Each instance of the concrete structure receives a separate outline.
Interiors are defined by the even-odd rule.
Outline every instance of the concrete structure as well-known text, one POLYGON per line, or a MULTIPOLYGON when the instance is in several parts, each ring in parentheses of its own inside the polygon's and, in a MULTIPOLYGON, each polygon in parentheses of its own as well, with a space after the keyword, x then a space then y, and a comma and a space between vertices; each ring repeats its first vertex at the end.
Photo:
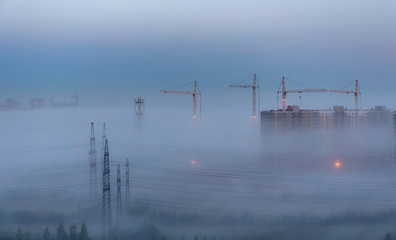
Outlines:
POLYGON ((1 110, 11 110, 20 109, 20 103, 19 101, 15 101, 15 100, 11 98, 8 98, 4 100, 4 104, 1 104, 0 107, 1 110))
POLYGON ((390 164, 396 161, 396 118, 396 114, 388 110, 383 106, 377 106, 370 110, 348 110, 341 106, 335 106, 331 109, 327 110, 302 110, 297 106, 288 106, 285 111, 281 110, 262 111, 260 115, 261 131, 265 156, 269 159, 281 160, 297 163, 297 161, 291 159, 301 158, 310 163, 309 167, 314 165, 311 163, 320 163, 327 164, 338 159, 342 159, 346 162, 353 163, 363 162, 367 163, 375 164, 379 162, 390 164))
POLYGON ((392 121, 392 111, 386 110, 385 106, 377 106, 371 110, 348 110, 341 106, 334 106, 332 110, 302 110, 297 106, 288 106, 286 111, 279 110, 263 111, 261 113, 261 129, 263 136, 272 133, 287 133, 291 131, 305 131, 309 129, 346 129, 370 127, 391 127, 392 121))
POLYGON ((34 109, 40 109, 44 107, 45 107, 45 99, 41 98, 31 98, 29 102, 30 103, 30 107, 34 109))

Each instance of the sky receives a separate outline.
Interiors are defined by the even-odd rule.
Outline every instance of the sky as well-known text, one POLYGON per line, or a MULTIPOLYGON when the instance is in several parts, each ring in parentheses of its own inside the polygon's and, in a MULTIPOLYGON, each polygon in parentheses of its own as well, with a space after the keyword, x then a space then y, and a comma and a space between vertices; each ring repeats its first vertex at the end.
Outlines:
MULTIPOLYGON (((385 105, 389 108, 396 108, 392 95, 396 85, 396 29, 395 2, 391 0, 314 1, 310 0, 294 1, 288 0, 276 1, 240 0, 196 1, 171 0, 167 1, 119 1, 115 2, 87 0, 83 2, 74 0, 61 2, 46 0, 31 1, 23 0, 0 0, 0 79, 1 83, 0 98, 12 97, 26 104, 30 97, 52 97, 59 102, 69 102, 75 91, 79 93, 81 106, 96 107, 129 106, 136 97, 141 95, 153 106, 161 107, 165 98, 158 92, 162 89, 171 89, 195 80, 201 88, 204 108, 213 108, 225 106, 244 107, 250 103, 250 90, 227 89, 228 84, 234 84, 250 77, 256 72, 260 85, 261 109, 272 109, 276 107, 276 93, 283 75, 310 88, 342 88, 358 78, 362 94, 362 108, 370 108, 376 105, 385 105)), ((353 107, 353 97, 334 94, 304 94, 301 107, 325 109, 335 104, 353 107)), ((187 96, 167 96, 167 101, 189 108, 191 103, 187 96)), ((299 96, 290 96, 290 104, 300 104, 299 96)), ((289 82, 288 89, 299 88, 295 83, 289 82)), ((192 86, 183 90, 191 91, 192 86)))
MULTIPOLYGON (((36 160, 48 171, 57 168, 58 161, 68 167, 65 171, 75 172, 76 168, 87 167, 90 122, 96 122, 97 149, 99 149, 102 122, 106 122, 111 146, 112 161, 123 161, 128 157, 158 170, 170 163, 188 169, 193 167, 198 171, 224 169, 217 174, 230 174, 229 184, 235 191, 258 187, 231 175, 237 170, 247 174, 251 171, 272 170, 267 162, 262 161, 259 125, 249 117, 251 113, 251 89, 228 89, 229 84, 248 83, 256 72, 260 87, 260 109, 272 109, 277 107, 277 92, 283 75, 292 80, 287 82, 287 89, 301 88, 295 81, 307 88, 342 88, 352 91, 354 79, 359 79, 362 94, 361 107, 367 109, 380 104, 396 110, 394 94, 396 71, 396 0, 355 0, 343 1, 299 0, 219 0, 115 1, 93 0, 78 1, 28 0, 0 0, 0 100, 11 97, 27 107, 29 98, 53 96, 55 103, 72 102, 71 96, 78 92, 81 108, 55 111, 24 111, 2 112, 2 139, 0 153, 6 156, 9 163, 3 170, 6 179, 24 164, 23 172, 33 172, 21 180, 29 186, 38 183, 28 181, 40 173, 44 179, 51 176, 35 171, 36 160), (202 95, 202 115, 197 122, 191 119, 191 96, 159 93, 163 89, 172 89, 191 83, 177 90, 192 91, 192 81, 197 81, 202 95), (128 109, 115 107, 132 107, 134 98, 142 95, 146 103, 145 124, 142 129, 134 125, 135 115, 128 109), (189 163, 193 160, 198 162, 194 167, 189 163)), ((371 149, 373 154, 364 159, 369 169, 373 162, 383 167, 380 172, 368 176, 359 172, 340 176, 333 169, 333 153, 318 161, 325 171, 309 175, 294 166, 296 160, 302 160, 303 166, 320 153, 302 155, 285 162, 295 175, 285 179, 269 173, 268 183, 282 183, 283 192, 271 187, 269 197, 276 203, 279 198, 288 200, 291 192, 294 199, 307 201, 297 204, 313 212, 323 207, 318 203, 313 209, 310 201, 343 198, 341 212, 357 201, 364 202, 382 203, 394 198, 394 192, 386 189, 394 184, 387 155, 389 148, 380 145, 388 139, 374 134, 365 146, 376 142, 371 149), (303 187, 295 189, 296 178, 303 187), (363 184, 368 182, 378 183, 377 187, 363 184), (344 179, 351 180, 346 184, 340 184, 344 179), (333 186, 323 184, 323 179, 333 186), (367 192, 363 187, 374 189, 367 192), (284 184, 286 180, 293 184, 284 184)), ((327 93, 288 94, 289 104, 301 105, 303 109, 326 109, 336 104, 354 108, 353 96, 327 93)), ((139 180, 155 181, 155 173, 139 180)), ((278 207, 296 207, 286 201, 278 207)), ((312 136, 310 132, 292 143, 312 136)), ((58 183, 68 180, 67 172, 58 183)), ((293 152, 291 147, 281 157, 293 152)), ((266 151, 278 154, 276 148, 266 151)), ((356 209, 364 209, 365 205, 358 205, 356 209)))

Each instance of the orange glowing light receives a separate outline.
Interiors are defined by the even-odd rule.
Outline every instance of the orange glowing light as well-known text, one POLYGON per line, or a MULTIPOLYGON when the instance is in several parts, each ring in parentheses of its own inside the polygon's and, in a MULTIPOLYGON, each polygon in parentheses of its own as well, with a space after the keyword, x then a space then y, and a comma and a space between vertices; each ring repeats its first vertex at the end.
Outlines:
POLYGON ((193 119, 196 119, 198 117, 195 115, 194 114, 193 119))
POLYGON ((253 119, 256 119, 256 116, 252 116, 253 119))
POLYGON ((195 165, 196 163, 193 159, 191 162, 192 165, 195 165))
POLYGON ((337 168, 341 168, 342 164, 340 161, 336 161, 335 163, 334 161, 334 167, 337 168))

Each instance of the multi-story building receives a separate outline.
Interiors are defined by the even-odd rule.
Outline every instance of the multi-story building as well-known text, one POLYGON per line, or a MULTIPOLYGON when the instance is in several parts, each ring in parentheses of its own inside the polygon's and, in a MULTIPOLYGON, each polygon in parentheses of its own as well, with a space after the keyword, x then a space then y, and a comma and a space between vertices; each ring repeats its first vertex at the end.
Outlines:
POLYGON ((279 110, 261 111, 261 131, 263 135, 277 132, 278 133, 287 133, 291 131, 305 131, 311 129, 348 129, 366 127, 390 127, 392 122, 392 112, 388 110, 383 106, 377 106, 371 110, 348 110, 341 106, 334 106, 332 110, 302 110, 297 106, 289 106, 285 111, 279 110))
MULTIPOLYGON (((339 156, 350 159, 363 159, 363 156, 370 156, 370 159, 375 158, 380 161, 390 161, 393 148, 393 133, 396 140, 396 114, 388 110, 383 106, 377 106, 370 110, 348 110, 341 106, 335 106, 331 109, 327 110, 302 110, 297 106, 289 106, 285 111, 279 110, 261 111, 261 134, 266 148, 270 151, 275 151, 278 153, 309 153, 313 156, 324 156, 328 158, 339 156)), ((396 159, 396 149, 393 154, 396 159)))
POLYGON ((30 101, 30 107, 34 109, 40 109, 44 107, 45 107, 45 99, 41 98, 31 98, 30 101))
POLYGON ((1 104, 0 108, 4 110, 13 110, 18 109, 20 108, 20 104, 19 101, 15 101, 15 100, 11 98, 7 98, 6 100, 5 98, 4 104, 1 104))

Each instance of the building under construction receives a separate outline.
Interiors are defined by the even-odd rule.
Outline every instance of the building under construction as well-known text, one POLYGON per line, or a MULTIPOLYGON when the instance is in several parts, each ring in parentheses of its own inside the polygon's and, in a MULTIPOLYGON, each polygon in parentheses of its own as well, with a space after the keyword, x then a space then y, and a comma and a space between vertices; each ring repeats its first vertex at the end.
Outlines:
POLYGON ((311 166, 318 164, 327 165, 336 159, 341 159, 345 163, 363 163, 376 165, 382 162, 394 166, 396 162, 396 146, 395 142, 396 132, 396 113, 387 109, 383 106, 377 106, 369 110, 360 110, 359 105, 359 99, 360 93, 358 80, 354 81, 355 90, 300 89, 292 90, 286 90, 285 80, 283 76, 281 91, 277 92, 282 94, 282 108, 277 110, 261 111, 260 115, 261 133, 265 157, 279 162, 286 161, 293 161, 293 164, 299 164, 306 162, 311 166), (342 106, 338 106, 325 110, 303 110, 298 106, 288 106, 286 98, 288 93, 309 93, 312 92, 328 92, 353 94, 355 99, 355 108, 351 111, 342 106))
POLYGON ((287 133, 291 131, 298 131, 320 129, 326 130, 335 129, 340 129, 345 130, 357 128, 361 130, 370 127, 388 127, 390 130, 393 111, 386 110, 385 106, 377 106, 370 110, 348 110, 341 106, 334 106, 333 109, 325 110, 302 110, 297 106, 288 106, 285 111, 281 110, 261 111, 261 130, 263 135, 278 133, 287 133))
POLYGON ((360 165, 369 164, 376 166, 379 164, 388 164, 394 168, 396 161, 396 156, 394 136, 396 136, 396 113, 387 109, 383 106, 377 106, 370 110, 348 110, 341 106, 335 106, 331 109, 327 110, 302 110, 297 106, 288 106, 285 111, 281 110, 262 111, 260 116, 262 140, 267 159, 286 161, 293 159, 294 163, 300 165, 305 161, 310 166, 321 164, 326 167, 333 162, 340 159, 346 164, 359 163, 360 165))

